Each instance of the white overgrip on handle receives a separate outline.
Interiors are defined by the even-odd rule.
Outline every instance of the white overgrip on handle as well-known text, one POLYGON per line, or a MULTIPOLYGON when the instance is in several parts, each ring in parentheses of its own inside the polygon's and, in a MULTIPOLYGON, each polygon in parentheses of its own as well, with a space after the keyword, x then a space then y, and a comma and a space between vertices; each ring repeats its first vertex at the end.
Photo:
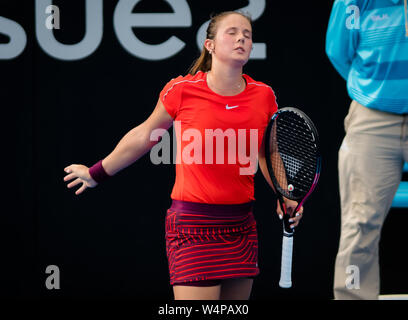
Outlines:
POLYGON ((282 247, 281 270, 281 275, 279 283, 280 288, 290 288, 292 285, 291 276, 292 262, 293 240, 293 234, 290 234, 284 233, 282 243, 282 247))

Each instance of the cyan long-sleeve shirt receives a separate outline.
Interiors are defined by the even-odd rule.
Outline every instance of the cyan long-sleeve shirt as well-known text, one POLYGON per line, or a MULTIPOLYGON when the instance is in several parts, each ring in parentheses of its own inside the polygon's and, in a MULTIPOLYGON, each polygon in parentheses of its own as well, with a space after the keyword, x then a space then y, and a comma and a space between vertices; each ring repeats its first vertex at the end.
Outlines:
POLYGON ((347 82, 347 88, 349 96, 364 106, 382 111, 400 114, 408 113, 408 24, 406 0, 335 0, 329 22, 326 38, 326 52, 334 67, 347 82))

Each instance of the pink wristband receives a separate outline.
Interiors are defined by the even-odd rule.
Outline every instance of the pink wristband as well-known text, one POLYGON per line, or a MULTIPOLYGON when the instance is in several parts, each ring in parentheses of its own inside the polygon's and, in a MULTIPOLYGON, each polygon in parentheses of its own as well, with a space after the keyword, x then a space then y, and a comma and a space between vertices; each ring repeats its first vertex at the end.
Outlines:
POLYGON ((89 169, 89 174, 91 175, 92 179, 96 181, 98 184, 104 181, 108 178, 110 177, 106 172, 103 167, 102 164, 102 160, 99 161, 91 167, 89 169))

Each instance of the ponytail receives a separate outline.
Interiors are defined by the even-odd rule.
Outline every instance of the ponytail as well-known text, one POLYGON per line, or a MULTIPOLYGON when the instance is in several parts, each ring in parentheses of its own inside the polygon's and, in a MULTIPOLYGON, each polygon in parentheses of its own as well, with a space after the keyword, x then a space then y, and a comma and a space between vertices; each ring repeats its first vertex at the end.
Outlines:
POLYGON ((200 55, 194 62, 190 68, 188 73, 191 75, 195 75, 198 71, 207 72, 211 70, 212 59, 211 55, 203 45, 203 48, 200 55))

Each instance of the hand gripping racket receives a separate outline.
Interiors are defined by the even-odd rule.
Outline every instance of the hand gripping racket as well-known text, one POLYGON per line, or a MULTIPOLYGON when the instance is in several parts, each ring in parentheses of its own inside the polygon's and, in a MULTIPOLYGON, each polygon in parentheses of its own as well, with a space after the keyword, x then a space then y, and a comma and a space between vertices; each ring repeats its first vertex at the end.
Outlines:
POLYGON ((266 179, 276 193, 283 215, 283 231, 281 273, 279 286, 283 288, 289 288, 293 285, 291 279, 293 238, 294 230, 290 228, 290 223, 288 220, 299 210, 315 188, 319 178, 321 166, 321 158, 319 148, 319 143, 317 130, 311 120, 301 111, 295 108, 281 108, 273 115, 265 131, 259 159, 261 169, 266 179), (297 201, 298 205, 292 214, 287 212, 283 197, 297 201))

